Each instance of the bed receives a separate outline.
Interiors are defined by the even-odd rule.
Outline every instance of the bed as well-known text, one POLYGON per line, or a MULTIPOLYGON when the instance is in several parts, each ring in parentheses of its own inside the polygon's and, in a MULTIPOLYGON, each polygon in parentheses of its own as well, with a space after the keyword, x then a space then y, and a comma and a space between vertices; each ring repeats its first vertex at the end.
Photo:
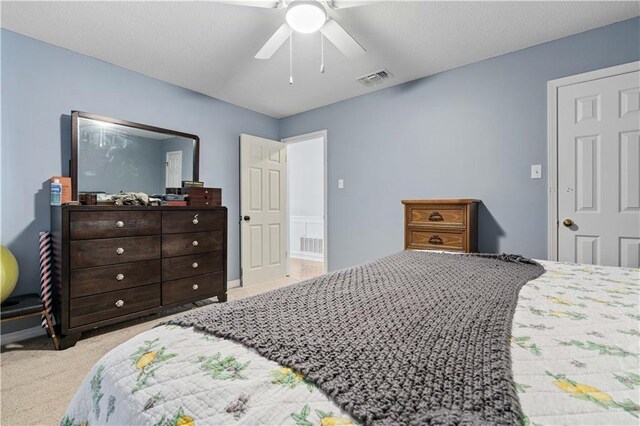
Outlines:
MULTIPOLYGON (((285 424, 306 426, 359 424, 363 419, 351 414, 304 375, 292 368, 264 357, 256 350, 235 341, 174 324, 164 324, 140 335, 113 349, 94 366, 73 398, 61 423, 65 425, 97 424, 118 425, 140 424, 167 425, 285 424)), ((639 323, 640 270, 539 261, 545 270, 543 275, 526 283, 518 293, 510 335, 511 370, 525 425, 574 424, 638 424, 640 414, 639 323)))

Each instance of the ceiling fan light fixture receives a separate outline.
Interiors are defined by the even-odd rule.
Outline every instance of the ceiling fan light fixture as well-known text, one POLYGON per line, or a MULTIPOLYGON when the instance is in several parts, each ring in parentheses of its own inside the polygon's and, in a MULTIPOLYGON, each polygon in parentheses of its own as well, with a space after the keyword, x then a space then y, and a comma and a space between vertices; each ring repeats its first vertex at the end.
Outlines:
POLYGON ((301 0, 297 1, 293 1, 287 8, 285 18, 288 25, 296 32, 309 34, 317 31, 323 26, 327 19, 327 15, 323 6, 318 1, 308 1, 301 0))

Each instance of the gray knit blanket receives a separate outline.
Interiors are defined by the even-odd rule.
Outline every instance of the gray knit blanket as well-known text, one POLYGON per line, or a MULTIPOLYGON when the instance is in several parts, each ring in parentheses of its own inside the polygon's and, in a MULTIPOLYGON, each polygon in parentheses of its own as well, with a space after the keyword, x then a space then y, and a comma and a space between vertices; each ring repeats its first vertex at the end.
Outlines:
POLYGON ((544 273, 544 268, 533 261, 514 255, 462 255, 405 251, 373 262, 335 272, 254 297, 211 306, 171 320, 173 324, 188 326, 240 342, 272 360, 301 372, 355 418, 368 424, 448 425, 453 424, 521 424, 521 411, 512 376, 509 343, 513 316, 521 286, 544 273))

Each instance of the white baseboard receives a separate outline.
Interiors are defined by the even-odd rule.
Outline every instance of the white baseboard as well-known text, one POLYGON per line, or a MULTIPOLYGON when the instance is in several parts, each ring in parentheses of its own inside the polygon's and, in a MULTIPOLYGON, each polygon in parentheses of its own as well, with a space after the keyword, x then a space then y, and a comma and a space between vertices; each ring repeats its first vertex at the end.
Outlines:
POLYGON ((45 329, 40 326, 36 326, 29 328, 25 329, 14 332, 2 334, 0 338, 0 343, 2 346, 13 343, 25 340, 43 335, 47 335, 45 329))
POLYGON ((324 259, 324 254, 322 253, 313 253, 305 252, 291 251, 290 256, 291 258, 295 258, 299 259, 308 260, 323 261, 324 259))
POLYGON ((235 280, 229 281, 227 283, 227 287, 228 289, 241 287, 241 280, 239 279, 235 280))

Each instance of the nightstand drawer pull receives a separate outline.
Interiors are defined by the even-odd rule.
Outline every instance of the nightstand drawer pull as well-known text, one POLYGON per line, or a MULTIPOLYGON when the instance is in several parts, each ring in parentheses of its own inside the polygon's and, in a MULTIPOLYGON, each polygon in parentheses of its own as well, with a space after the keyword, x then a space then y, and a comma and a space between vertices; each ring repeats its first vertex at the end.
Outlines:
POLYGON ((197 242, 199 241, 195 240, 192 242, 192 246, 197 247, 199 243, 197 242))
POLYGON ((195 292, 196 289, 197 291, 199 287, 198 284, 193 284, 192 288, 195 292))
POLYGON ((116 276, 116 280, 118 281, 122 281, 124 279, 124 275, 123 274, 119 274, 116 276))
POLYGON ((124 253, 124 249, 122 247, 118 247, 120 248, 117 248, 116 252, 119 256, 120 255, 124 253))
POLYGON ((198 268, 199 264, 197 262, 193 262, 195 263, 192 263, 192 268, 194 269, 198 268))
POLYGON ((429 221, 443 221, 444 219, 442 215, 438 212, 432 212, 428 218, 429 221))
POLYGON ((119 228, 122 228, 124 226, 124 222, 119 220, 119 221, 116 222, 116 226, 119 228))
POLYGON ((124 301, 123 300, 119 300, 115 303, 116 307, 120 308, 124 305, 124 301))
POLYGON ((443 244, 443 241, 441 237, 437 235, 434 235, 430 237, 428 241, 431 244, 435 244, 439 245, 443 244))
POLYGON ((192 222, 195 226, 196 225, 199 223, 198 218, 198 214, 196 214, 193 219, 192 222))

